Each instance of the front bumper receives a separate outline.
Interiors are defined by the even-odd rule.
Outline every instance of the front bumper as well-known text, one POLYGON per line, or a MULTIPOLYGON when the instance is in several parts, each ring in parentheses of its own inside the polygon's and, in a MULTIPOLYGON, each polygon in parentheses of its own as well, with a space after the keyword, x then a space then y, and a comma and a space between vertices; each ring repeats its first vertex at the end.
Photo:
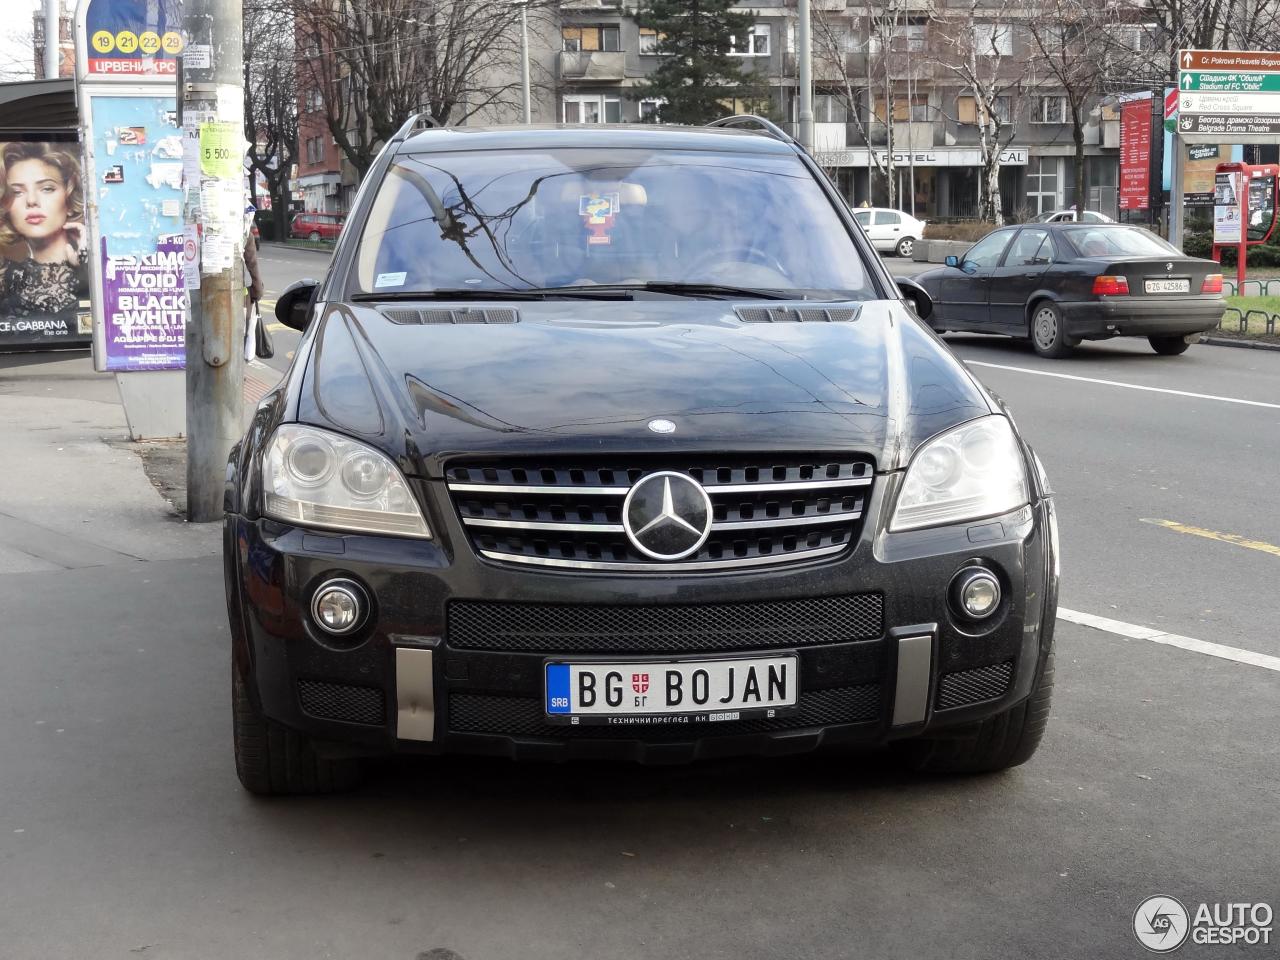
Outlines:
POLYGON ((1082 339, 1100 339, 1118 336, 1184 336, 1209 330, 1217 326, 1226 308, 1226 302, 1220 297, 1195 297, 1146 300, 1139 298, 1117 297, 1093 301, 1059 303, 1068 336, 1082 339))
MULTIPOLYGON (((348 755, 461 752, 528 758, 617 757, 649 762, 677 762, 718 755, 795 753, 838 742, 877 743, 965 724, 1007 709, 1028 696, 1051 640, 1056 599, 1056 545, 1053 541, 1052 500, 1044 500, 990 521, 891 535, 867 522, 852 549, 832 559, 732 574, 599 576, 514 568, 477 559, 455 519, 444 523, 442 540, 427 542, 313 533, 272 521, 229 515, 226 522, 227 587, 236 665, 267 716, 312 738, 323 752, 348 755), (842 597, 878 598, 879 617, 874 625, 808 642, 796 637, 737 648, 743 657, 795 651, 799 656, 801 701, 798 711, 783 717, 693 726, 579 727, 547 725, 543 716, 543 663, 582 655, 556 649, 554 635, 537 649, 493 648, 472 625, 464 642, 449 604, 475 601, 512 610, 588 610, 605 606, 683 611, 704 605, 768 604, 842 597), (347 642, 326 638, 308 619, 314 587, 336 575, 357 580, 374 600, 371 623, 347 642), (1005 590, 1001 610, 980 630, 962 624, 949 611, 946 588, 956 571, 976 562, 996 571, 1005 590)), ((897 478, 877 482, 868 516, 880 517, 897 478)), ((727 654, 682 640, 669 658, 727 654)), ((617 657, 652 661, 654 652, 626 651, 617 657)))

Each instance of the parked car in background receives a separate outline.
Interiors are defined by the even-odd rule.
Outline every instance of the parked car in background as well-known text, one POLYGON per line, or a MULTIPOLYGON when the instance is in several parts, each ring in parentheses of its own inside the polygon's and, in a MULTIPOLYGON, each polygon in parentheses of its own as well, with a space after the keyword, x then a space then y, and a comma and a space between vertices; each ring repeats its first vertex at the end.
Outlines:
POLYGON ((1111 223, 1115 221, 1101 213, 1088 210, 1081 212, 1072 209, 1047 212, 1042 213, 1033 218, 1031 222, 1053 222, 1111 223))
POLYGON ((933 311, 927 322, 936 330, 999 333, 1030 340, 1039 355, 1056 358, 1066 356, 1081 340, 1144 335, 1159 355, 1179 355, 1204 332, 1216 326, 1226 309, 1219 263, 1186 255, 1145 229, 1118 224, 1063 223, 1017 225, 994 231, 970 247, 962 257, 947 256, 946 265, 915 277, 933 299, 933 311))
POLYGON ((912 257, 915 242, 922 238, 926 222, 919 220, 904 212, 885 208, 860 208, 854 211, 855 218, 863 227, 876 249, 883 252, 891 252, 901 257, 912 257))
POLYGON ((312 241, 327 240, 336 240, 341 232, 345 217, 339 214, 315 212, 304 212, 296 215, 291 224, 291 234, 293 238, 307 239, 312 241))

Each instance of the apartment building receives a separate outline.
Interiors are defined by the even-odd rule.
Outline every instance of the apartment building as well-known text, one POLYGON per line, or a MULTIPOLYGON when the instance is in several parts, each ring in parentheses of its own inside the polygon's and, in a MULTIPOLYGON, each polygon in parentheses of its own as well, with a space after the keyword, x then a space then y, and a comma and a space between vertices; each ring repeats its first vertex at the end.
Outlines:
MULTIPOLYGON (((954 39, 931 10, 947 0, 903 0, 907 10, 888 38, 869 23, 881 10, 839 0, 813 0, 815 23, 815 155, 852 204, 885 205, 888 195, 874 159, 888 155, 891 125, 897 206, 925 219, 973 217, 978 207, 981 160, 976 99, 945 65, 947 45, 954 39), (892 91, 892 111, 886 106, 886 83, 892 91)), ((1118 113, 1109 105, 1091 103, 1085 132, 1086 196, 1075 197, 1072 133, 1065 95, 1040 71, 1028 69, 1036 57, 1026 27, 980 24, 966 28, 986 32, 983 43, 995 42, 1019 83, 996 104, 1004 122, 1000 182, 1005 215, 1029 215, 1077 204, 1115 215, 1119 136, 1118 113)), ((561 0, 552 28, 535 33, 530 52, 536 78, 534 123, 630 123, 648 120, 659 104, 636 97, 637 89, 659 63, 656 34, 637 25, 634 0, 561 0)), ((795 0, 758 0, 738 7, 754 17, 746 36, 734 39, 732 52, 746 70, 768 81, 774 118, 795 134, 798 117, 797 13, 795 0)), ((299 188, 308 209, 343 211, 355 187, 352 172, 344 170, 316 107, 301 93, 299 188)), ((484 116, 480 122, 512 122, 520 119, 509 112, 484 116)))

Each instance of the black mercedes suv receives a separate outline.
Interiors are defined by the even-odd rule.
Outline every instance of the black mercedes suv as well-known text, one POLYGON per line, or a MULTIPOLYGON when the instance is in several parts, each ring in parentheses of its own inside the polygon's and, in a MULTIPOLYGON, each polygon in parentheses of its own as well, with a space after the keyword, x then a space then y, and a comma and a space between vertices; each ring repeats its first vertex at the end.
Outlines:
POLYGON ((731 754, 780 755, 838 743, 888 744, 918 770, 988 772, 1028 760, 1048 718, 1058 577, 1055 513, 1042 468, 1005 411, 925 325, 929 296, 908 281, 895 284, 831 183, 796 143, 762 120, 739 117, 712 127, 425 129, 407 123, 368 171, 324 281, 295 283, 277 303, 278 319, 305 332, 288 375, 264 400, 228 464, 224 566, 233 649, 234 740, 238 774, 247 790, 262 794, 326 791, 354 784, 364 755, 461 752, 536 759, 610 758, 670 763, 731 754))

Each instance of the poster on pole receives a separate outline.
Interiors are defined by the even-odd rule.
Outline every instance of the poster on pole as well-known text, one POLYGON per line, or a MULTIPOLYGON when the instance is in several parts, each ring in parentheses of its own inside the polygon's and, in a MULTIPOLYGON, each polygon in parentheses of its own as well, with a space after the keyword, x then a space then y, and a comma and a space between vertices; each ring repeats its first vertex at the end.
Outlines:
POLYGON ((0 350, 88 346, 92 331, 87 308, 82 309, 80 301, 88 296, 87 263, 88 239, 85 224, 85 194, 81 171, 81 151, 78 143, 25 138, 0 140, 0 314, 0 350))
POLYGON ((181 18, 181 0, 91 0, 84 19, 86 44, 85 73, 91 81, 135 80, 139 77, 176 77, 177 59, 185 47, 181 18))
POLYGON ((99 317, 95 355, 100 369, 111 371, 177 370, 184 366, 186 302, 183 265, 184 242, 182 212, 182 139, 171 97, 133 94, 93 94, 86 106, 90 132, 88 173, 93 193, 95 310, 99 317))
POLYGON ((1151 105, 1148 98, 1121 103, 1119 206, 1120 210, 1144 210, 1149 209, 1151 144, 1151 105))
POLYGON ((1218 172, 1215 178, 1213 243, 1219 245, 1240 243, 1242 238, 1242 196, 1243 176, 1237 172, 1218 172))

